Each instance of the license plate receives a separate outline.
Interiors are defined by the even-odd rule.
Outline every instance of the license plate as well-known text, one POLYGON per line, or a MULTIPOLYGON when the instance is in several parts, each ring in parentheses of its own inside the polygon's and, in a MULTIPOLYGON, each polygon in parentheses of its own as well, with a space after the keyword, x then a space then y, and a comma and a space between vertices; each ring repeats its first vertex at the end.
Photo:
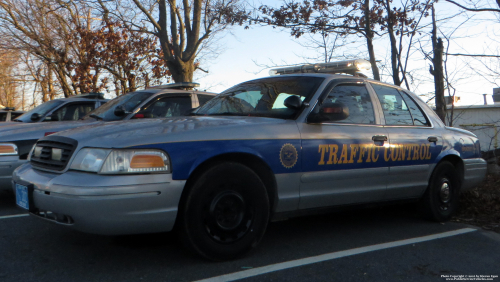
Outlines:
POLYGON ((16 204, 22 208, 29 210, 29 204, 28 187, 23 185, 17 184, 15 185, 16 189, 16 204))

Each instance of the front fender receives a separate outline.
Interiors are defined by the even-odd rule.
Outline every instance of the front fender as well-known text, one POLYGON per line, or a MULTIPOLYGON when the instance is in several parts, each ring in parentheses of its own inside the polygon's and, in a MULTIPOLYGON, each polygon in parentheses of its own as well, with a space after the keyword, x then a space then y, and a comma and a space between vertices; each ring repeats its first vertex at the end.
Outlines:
POLYGON ((189 171, 188 176, 189 177, 197 167, 206 161, 212 158, 223 155, 228 154, 235 153, 239 153, 248 154, 256 156, 264 162, 265 162, 264 157, 258 152, 252 148, 248 147, 226 147, 228 148, 223 148, 219 151, 214 151, 203 154, 198 156, 194 162, 192 164, 189 171))
POLYGON ((225 140, 209 141, 187 142, 177 142, 161 144, 154 144, 138 146, 133 148, 150 148, 161 149, 168 153, 171 161, 172 172, 174 180, 186 180, 197 167, 208 159, 221 155, 231 153, 240 153, 249 154, 257 157, 269 166, 274 174, 285 173, 295 173, 301 171, 301 164, 300 151, 301 145, 299 139, 261 139, 257 140, 225 140), (296 154, 292 164, 286 166, 282 163, 281 156, 281 152, 286 144, 295 149, 296 154))
POLYGON ((439 155, 438 155, 435 161, 435 164, 439 163, 444 157, 451 155, 457 156, 457 157, 461 158, 461 154, 456 150, 452 148, 442 151, 439 155))

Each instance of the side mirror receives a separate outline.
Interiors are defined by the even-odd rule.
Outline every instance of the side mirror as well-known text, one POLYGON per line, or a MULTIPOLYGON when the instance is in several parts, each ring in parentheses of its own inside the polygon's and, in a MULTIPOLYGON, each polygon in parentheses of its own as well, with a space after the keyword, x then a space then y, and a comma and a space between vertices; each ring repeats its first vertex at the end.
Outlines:
POLYGON ((327 102, 323 104, 318 113, 312 113, 308 118, 308 122, 313 123, 318 123, 328 121, 338 121, 343 120, 349 117, 349 108, 342 103, 329 103, 327 102))
POLYGON ((126 113, 123 107, 123 106, 120 105, 116 107, 114 111, 114 115, 117 116, 124 116, 126 113))
POLYGON ((33 113, 30 118, 32 121, 38 121, 40 119, 40 115, 37 113, 33 113))
POLYGON ((285 99, 284 102, 285 107, 296 110, 297 109, 298 109, 302 106, 302 102, 299 96, 293 95, 285 99))

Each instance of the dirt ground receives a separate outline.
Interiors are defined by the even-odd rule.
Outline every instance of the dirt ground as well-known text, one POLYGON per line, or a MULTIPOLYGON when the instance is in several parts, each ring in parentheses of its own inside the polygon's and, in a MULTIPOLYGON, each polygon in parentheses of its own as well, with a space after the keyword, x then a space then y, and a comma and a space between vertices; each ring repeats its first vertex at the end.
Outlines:
POLYGON ((460 195, 460 207, 458 213, 452 220, 453 221, 465 223, 477 226, 487 230, 491 230, 500 233, 500 174, 489 174, 484 182, 480 185, 468 191, 464 192, 460 195))

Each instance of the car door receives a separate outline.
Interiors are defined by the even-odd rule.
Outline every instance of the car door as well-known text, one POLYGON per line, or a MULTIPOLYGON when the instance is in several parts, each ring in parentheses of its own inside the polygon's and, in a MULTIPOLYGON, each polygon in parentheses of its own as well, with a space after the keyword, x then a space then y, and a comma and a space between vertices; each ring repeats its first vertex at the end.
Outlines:
POLYGON ((442 139, 437 130, 432 127, 430 121, 422 110, 414 100, 408 94, 390 86, 374 83, 370 83, 377 96, 382 106, 385 122, 385 127, 389 135, 390 146, 384 152, 384 160, 390 163, 386 200, 400 199, 417 197, 421 195, 428 184, 429 173, 432 165, 442 148, 442 139))
POLYGON ((383 149, 386 144, 387 134, 384 128, 379 123, 379 114, 372 102, 374 98, 369 92, 365 84, 359 80, 336 85, 328 94, 324 103, 316 105, 311 114, 322 110, 327 101, 334 103, 340 103, 348 107, 349 115, 347 119, 335 121, 326 121, 318 123, 298 123, 301 136, 303 153, 302 168, 304 172, 301 177, 299 209, 303 209, 377 201, 382 200, 385 192, 388 173, 388 163, 383 160, 383 149))

